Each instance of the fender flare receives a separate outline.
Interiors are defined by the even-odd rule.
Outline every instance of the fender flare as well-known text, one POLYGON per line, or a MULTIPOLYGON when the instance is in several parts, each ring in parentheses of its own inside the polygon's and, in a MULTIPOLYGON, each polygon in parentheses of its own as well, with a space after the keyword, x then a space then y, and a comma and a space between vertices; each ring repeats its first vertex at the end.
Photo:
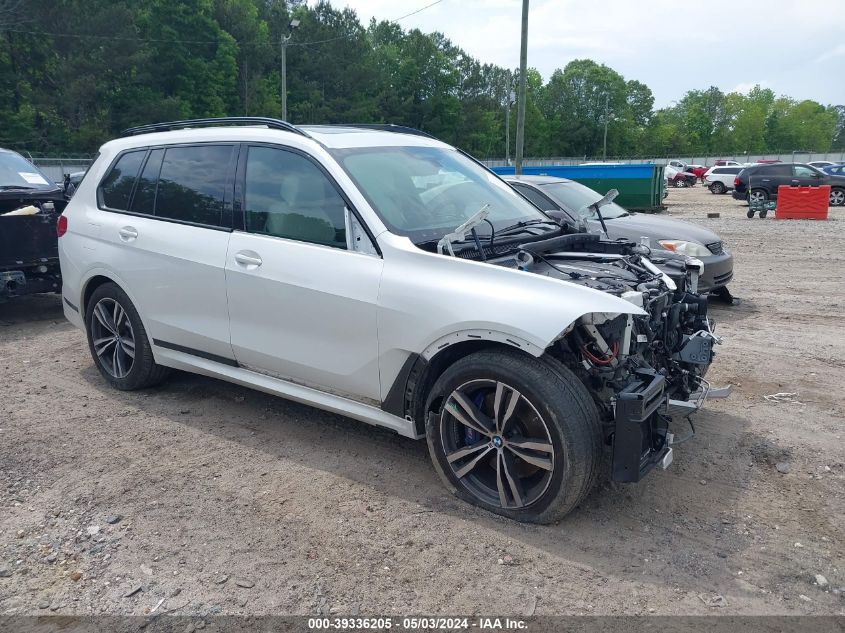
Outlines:
POLYGON ((492 329, 464 329, 442 336, 428 345, 419 355, 428 363, 437 353, 454 344, 466 341, 487 341, 505 344, 527 352, 535 357, 540 357, 545 351, 545 347, 541 347, 519 336, 492 329))

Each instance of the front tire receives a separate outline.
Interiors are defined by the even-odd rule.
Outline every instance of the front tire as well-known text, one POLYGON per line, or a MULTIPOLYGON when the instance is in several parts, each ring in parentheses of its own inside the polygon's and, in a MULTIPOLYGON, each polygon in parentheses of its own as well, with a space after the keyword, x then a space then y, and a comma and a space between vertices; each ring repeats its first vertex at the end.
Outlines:
POLYGON ((87 302, 85 318, 87 336, 91 355, 102 376, 114 387, 120 390, 136 390, 159 384, 168 374, 170 370, 155 363, 149 341, 138 312, 124 291, 114 283, 108 282, 96 288, 87 302))
POLYGON ((565 367, 529 357, 514 350, 478 352, 461 359, 448 368, 435 383, 428 399, 426 433, 431 458, 444 484, 461 499, 517 521, 543 523, 559 520, 577 506, 593 488, 602 460, 602 434, 598 413, 584 385, 565 367))
POLYGON ((715 182, 710 185, 710 190, 712 194, 720 195, 724 193, 726 189, 724 184, 720 182, 715 182))

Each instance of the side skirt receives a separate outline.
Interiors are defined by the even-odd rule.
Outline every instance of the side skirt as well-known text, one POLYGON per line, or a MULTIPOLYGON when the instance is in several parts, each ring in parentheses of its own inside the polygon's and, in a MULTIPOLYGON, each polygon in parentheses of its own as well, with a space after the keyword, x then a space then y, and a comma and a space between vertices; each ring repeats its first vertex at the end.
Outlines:
POLYGON ((370 424, 391 429, 400 435, 418 440, 422 437, 415 428, 414 423, 370 405, 277 378, 272 377, 234 365, 225 364, 178 350, 162 347, 154 343, 156 362, 162 365, 223 380, 257 390, 348 417, 370 424))

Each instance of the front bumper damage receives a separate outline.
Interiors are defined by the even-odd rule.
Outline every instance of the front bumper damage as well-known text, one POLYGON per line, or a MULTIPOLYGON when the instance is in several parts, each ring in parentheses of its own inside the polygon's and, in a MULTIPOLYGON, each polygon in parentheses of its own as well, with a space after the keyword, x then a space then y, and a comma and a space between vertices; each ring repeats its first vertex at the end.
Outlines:
POLYGON ((707 399, 725 398, 730 395, 731 387, 713 389, 704 381, 702 390, 695 393, 686 401, 670 399, 665 391, 666 382, 663 376, 650 370, 640 370, 632 383, 617 395, 614 408, 614 426, 612 448, 611 479, 618 482, 633 483, 639 481, 656 466, 666 469, 672 464, 674 435, 668 430, 672 419, 683 419, 696 412, 707 399))

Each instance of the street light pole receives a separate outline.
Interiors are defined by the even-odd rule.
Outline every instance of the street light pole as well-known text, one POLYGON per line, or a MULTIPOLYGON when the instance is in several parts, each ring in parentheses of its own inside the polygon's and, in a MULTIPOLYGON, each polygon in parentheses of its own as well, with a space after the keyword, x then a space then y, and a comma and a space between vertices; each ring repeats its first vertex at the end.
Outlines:
POLYGON ((280 36, 281 70, 281 94, 282 120, 287 120, 287 80, 286 57, 286 50, 288 43, 291 39, 293 30, 299 26, 300 22, 298 19, 293 19, 289 24, 289 34, 280 36))
POLYGON ((522 13, 520 60, 520 69, 518 103, 516 139, 516 154, 515 173, 518 177, 522 172, 522 168, 524 144, 524 133, 526 102, 527 46, 528 16, 529 4, 529 0, 523 0, 522 13))
POLYGON ((606 93, 605 105, 604 128, 603 151, 603 161, 606 161, 607 153, 607 134, 608 130, 609 110, 609 94, 606 93))
POLYGON ((507 97, 505 113, 506 121, 506 165, 510 166, 511 162, 510 157, 510 131, 509 116, 510 108, 514 101, 515 97, 515 93, 511 90, 509 90, 507 97))

